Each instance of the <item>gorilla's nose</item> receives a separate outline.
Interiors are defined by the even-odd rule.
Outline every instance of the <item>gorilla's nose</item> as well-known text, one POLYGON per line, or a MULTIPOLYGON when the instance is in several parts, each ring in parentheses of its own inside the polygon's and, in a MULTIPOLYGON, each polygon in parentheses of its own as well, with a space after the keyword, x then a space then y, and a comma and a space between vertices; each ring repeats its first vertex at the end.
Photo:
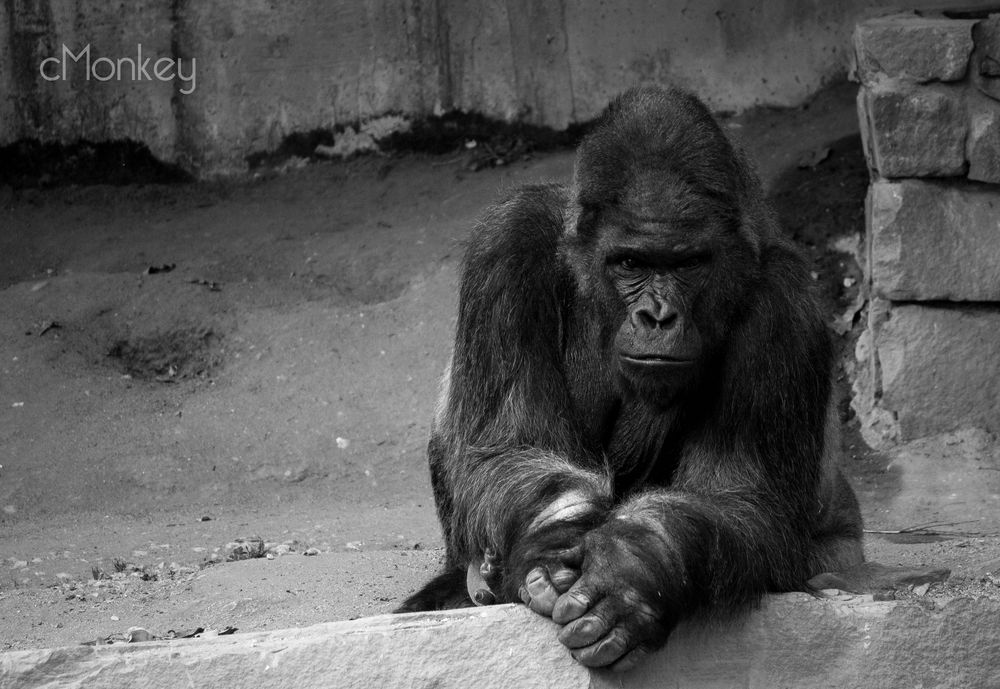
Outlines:
POLYGON ((665 302, 650 299, 633 310, 629 318, 634 330, 667 330, 675 326, 679 316, 678 311, 669 304, 665 302))

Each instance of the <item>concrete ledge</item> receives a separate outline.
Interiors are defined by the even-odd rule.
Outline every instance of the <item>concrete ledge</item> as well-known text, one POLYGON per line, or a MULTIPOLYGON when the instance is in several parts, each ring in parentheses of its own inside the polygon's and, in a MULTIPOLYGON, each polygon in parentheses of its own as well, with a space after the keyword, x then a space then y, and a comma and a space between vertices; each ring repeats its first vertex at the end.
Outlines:
POLYGON ((0 685, 12 689, 24 687, 255 687, 438 687, 666 687, 908 687, 921 686, 975 688, 1000 684, 1000 603, 959 599, 935 610, 911 603, 875 602, 864 596, 817 600, 802 593, 771 597, 764 609, 724 628, 685 627, 677 631, 667 648, 637 670, 622 676, 588 671, 575 663, 555 640, 555 625, 515 605, 435 613, 377 617, 274 632, 241 634, 210 639, 0 653, 0 685))

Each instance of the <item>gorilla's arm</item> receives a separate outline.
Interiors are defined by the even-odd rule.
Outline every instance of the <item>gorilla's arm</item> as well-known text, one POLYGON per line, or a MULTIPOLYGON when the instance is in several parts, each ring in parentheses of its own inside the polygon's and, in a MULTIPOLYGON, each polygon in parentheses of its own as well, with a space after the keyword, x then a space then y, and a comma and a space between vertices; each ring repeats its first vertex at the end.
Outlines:
MULTIPOLYGON (((449 524, 449 554, 458 566, 477 560, 490 548, 505 562, 521 536, 531 529, 533 553, 520 556, 540 559, 539 549, 566 547, 606 512, 611 487, 601 461, 581 446, 581 434, 573 413, 563 369, 562 323, 566 301, 572 294, 572 277, 557 258, 558 239, 564 224, 565 191, 556 186, 523 188, 491 210, 472 234, 463 269, 457 329, 450 376, 432 437, 432 472, 443 485, 435 486, 436 494, 449 496, 442 522, 449 524), (551 522, 551 539, 540 537, 551 522)), ((505 577, 501 600, 515 600, 524 574, 505 577)))

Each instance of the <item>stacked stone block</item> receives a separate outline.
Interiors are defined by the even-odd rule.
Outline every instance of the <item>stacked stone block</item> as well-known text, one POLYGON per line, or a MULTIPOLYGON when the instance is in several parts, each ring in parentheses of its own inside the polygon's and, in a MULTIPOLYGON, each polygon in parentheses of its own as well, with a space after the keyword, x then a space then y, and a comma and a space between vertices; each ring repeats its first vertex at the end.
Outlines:
POLYGON ((875 447, 970 426, 1000 433, 1000 18, 999 14, 976 20, 900 15, 872 20, 858 26, 854 37, 860 90, 858 100, 863 142, 872 178, 867 201, 866 272, 870 301, 866 330, 859 341, 854 405, 859 414, 866 439, 875 447))

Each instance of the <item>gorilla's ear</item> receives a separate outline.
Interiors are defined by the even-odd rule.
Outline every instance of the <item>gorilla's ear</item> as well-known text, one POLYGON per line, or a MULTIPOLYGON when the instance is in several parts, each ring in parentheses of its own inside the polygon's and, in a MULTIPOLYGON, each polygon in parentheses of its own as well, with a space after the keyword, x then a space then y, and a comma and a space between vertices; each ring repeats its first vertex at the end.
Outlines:
POLYGON ((574 166, 574 172, 567 203, 564 213, 564 238, 566 243, 582 245, 587 244, 593 239, 597 211, 595 207, 586 205, 582 199, 581 186, 580 162, 579 155, 574 166))
POLYGON ((740 145, 730 139, 736 171, 736 195, 739 208, 739 233, 749 244, 755 256, 759 257, 763 245, 768 243, 778 236, 777 223, 772 211, 765 201, 762 186, 755 168, 740 145))
POLYGON ((559 254, 570 268, 577 281, 577 291, 582 295, 589 295, 593 291, 595 282, 591 276, 593 256, 593 235, 595 231, 596 211, 585 209, 580 202, 575 182, 570 197, 564 210, 564 231, 559 243, 559 254))

